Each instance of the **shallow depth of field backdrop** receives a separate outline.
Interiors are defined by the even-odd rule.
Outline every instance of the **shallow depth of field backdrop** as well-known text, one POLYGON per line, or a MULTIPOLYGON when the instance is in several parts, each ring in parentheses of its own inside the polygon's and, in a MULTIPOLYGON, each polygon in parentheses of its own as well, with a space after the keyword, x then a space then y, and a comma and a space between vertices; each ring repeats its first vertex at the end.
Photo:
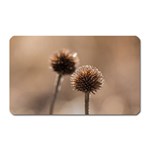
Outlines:
MULTIPOLYGON (((94 95, 91 95, 90 104, 90 114, 136 114, 140 112, 140 41, 137 37, 133 36, 64 36, 13 36, 10 41, 10 111, 14 114, 48 114, 50 102, 54 91, 54 86, 56 73, 49 69, 49 57, 55 52, 64 48, 71 50, 73 52, 77 52, 80 59, 80 63, 79 66, 84 65, 92 65, 98 68, 102 72, 105 80, 103 88, 94 95)), ((73 91, 70 85, 70 77, 65 75, 62 83, 61 90, 58 95, 54 110, 54 114, 84 114, 84 93, 73 91)))

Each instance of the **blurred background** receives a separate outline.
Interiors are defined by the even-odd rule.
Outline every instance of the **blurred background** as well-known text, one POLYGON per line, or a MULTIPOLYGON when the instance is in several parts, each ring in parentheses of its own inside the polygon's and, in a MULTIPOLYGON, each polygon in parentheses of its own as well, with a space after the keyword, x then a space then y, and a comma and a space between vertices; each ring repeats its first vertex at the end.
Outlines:
MULTIPOLYGON (((102 73, 105 79, 103 88, 96 93, 95 95, 91 94, 90 101, 90 114, 136 114, 140 112, 140 40, 134 36, 15 36, 10 39, 10 111, 14 114, 48 114, 51 99, 54 92, 54 85, 57 74, 53 70, 49 69, 49 57, 59 50, 66 48, 73 52, 77 52, 80 59, 80 63, 79 66, 84 65, 92 65, 98 68, 102 73)), ((84 114, 84 94, 81 92, 73 91, 70 85, 70 76, 64 76, 61 88, 57 98, 54 110, 54 114, 84 114)))

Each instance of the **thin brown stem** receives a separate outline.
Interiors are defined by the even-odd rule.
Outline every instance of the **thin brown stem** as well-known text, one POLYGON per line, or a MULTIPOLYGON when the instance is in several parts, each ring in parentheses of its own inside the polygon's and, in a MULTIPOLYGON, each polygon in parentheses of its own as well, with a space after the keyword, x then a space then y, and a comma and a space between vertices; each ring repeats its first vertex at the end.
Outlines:
POLYGON ((50 109, 49 110, 49 114, 51 114, 52 116, 53 113, 56 100, 58 93, 61 79, 62 75, 60 73, 57 77, 57 79, 54 93, 53 98, 51 102, 50 109))
POLYGON ((86 92, 85 95, 85 115, 89 115, 89 92, 86 92))

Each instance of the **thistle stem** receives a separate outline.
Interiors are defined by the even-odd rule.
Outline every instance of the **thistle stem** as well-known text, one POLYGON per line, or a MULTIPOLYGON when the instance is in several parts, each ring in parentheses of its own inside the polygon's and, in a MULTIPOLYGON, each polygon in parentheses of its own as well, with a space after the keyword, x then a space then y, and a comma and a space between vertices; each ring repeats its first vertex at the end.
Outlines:
POLYGON ((56 100, 58 93, 61 79, 62 75, 60 73, 57 77, 57 79, 54 93, 53 98, 51 102, 50 109, 49 110, 49 114, 52 115, 53 113, 54 108, 56 100))
POLYGON ((85 95, 85 115, 89 115, 89 92, 86 92, 85 95))

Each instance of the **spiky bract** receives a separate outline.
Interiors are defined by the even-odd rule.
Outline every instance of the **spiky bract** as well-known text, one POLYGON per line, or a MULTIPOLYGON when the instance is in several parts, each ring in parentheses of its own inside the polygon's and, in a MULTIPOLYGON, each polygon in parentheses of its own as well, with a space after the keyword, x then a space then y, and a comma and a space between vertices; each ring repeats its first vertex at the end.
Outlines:
POLYGON ((70 81, 71 79, 71 84, 75 90, 81 91, 86 93, 87 92, 92 92, 94 95, 98 89, 99 90, 102 87, 103 83, 104 79, 103 81, 103 76, 101 72, 95 67, 88 65, 84 66, 82 66, 77 69, 71 76, 70 81))
POLYGON ((56 53, 52 56, 50 58, 50 64, 54 71, 58 73, 59 74, 63 75, 72 74, 74 72, 79 61, 78 56, 77 58, 77 53, 72 53, 68 50, 66 49, 64 49, 56 53))

